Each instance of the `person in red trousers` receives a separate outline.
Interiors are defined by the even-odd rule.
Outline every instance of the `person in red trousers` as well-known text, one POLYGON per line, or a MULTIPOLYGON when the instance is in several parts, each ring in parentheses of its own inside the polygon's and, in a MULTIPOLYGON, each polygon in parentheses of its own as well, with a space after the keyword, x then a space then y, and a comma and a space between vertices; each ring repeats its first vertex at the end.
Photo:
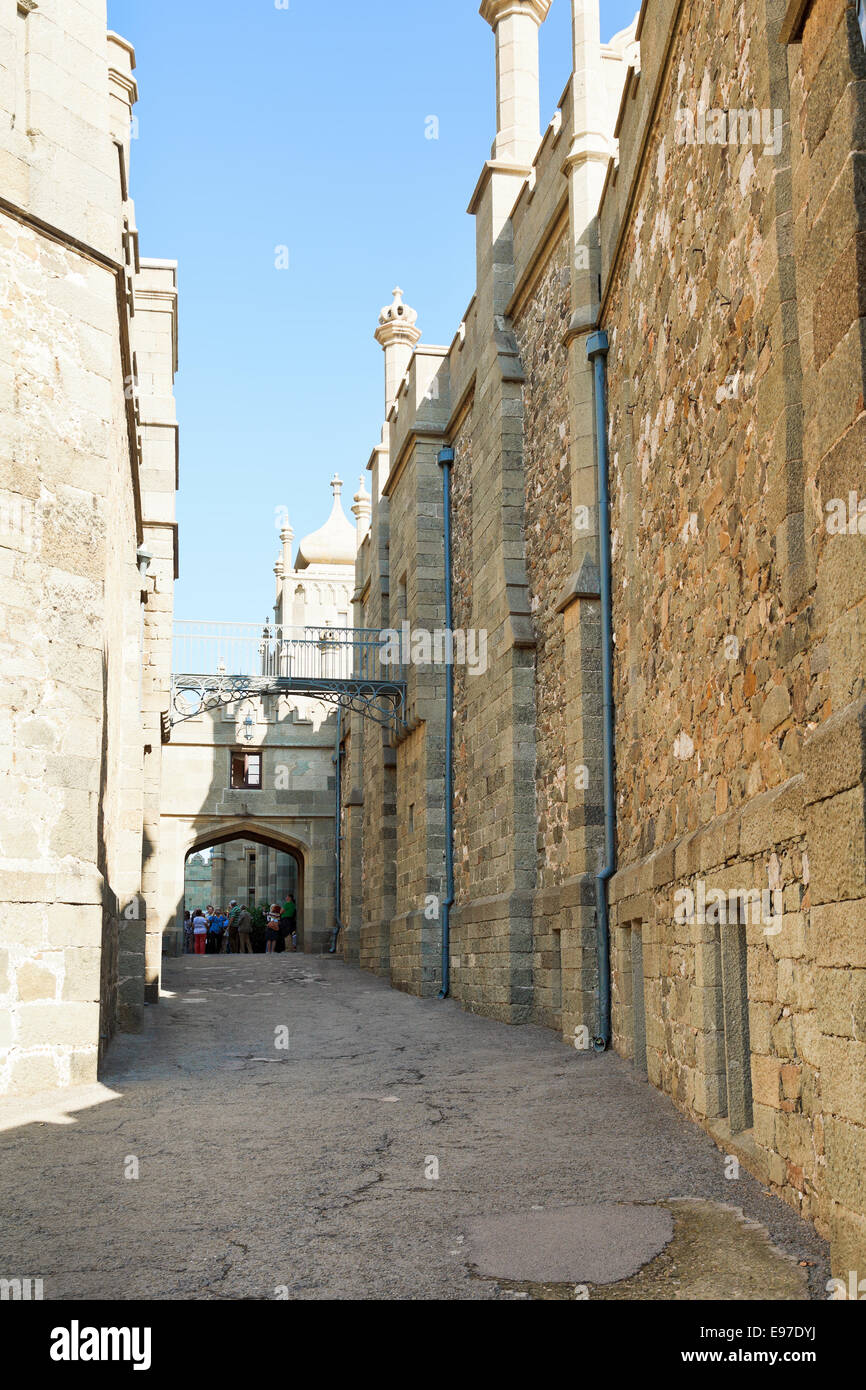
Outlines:
POLYGON ((201 908, 198 908, 193 918, 194 952, 198 955, 204 955, 206 952, 206 948, 208 928, 208 921, 201 908))

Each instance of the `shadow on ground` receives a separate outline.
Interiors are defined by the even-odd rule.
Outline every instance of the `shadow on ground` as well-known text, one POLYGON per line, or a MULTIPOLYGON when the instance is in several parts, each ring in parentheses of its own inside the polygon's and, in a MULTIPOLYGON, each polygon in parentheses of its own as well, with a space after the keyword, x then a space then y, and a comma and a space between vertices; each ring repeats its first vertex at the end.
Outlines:
POLYGON ((144 1033, 115 1040, 100 1089, 51 1097, 48 1110, 31 1101, 0 1103, 0 1277, 43 1277, 46 1299, 483 1299, 575 1297, 575 1285, 585 1286, 589 1298, 826 1298, 827 1248, 809 1225, 745 1173, 726 1180, 724 1155, 621 1058, 578 1054, 542 1028, 512 1028, 465 1013, 455 1003, 417 1000, 335 959, 289 956, 187 958, 166 963, 165 998, 147 1013, 144 1033), (599 1207, 627 1213, 616 1238, 599 1217, 599 1207), (524 1266, 496 1264, 496 1248, 527 1255, 524 1266), (491 1226, 505 1219, 519 1224, 519 1242, 491 1226), (598 1265, 606 1250, 623 1258, 618 1266, 598 1265))

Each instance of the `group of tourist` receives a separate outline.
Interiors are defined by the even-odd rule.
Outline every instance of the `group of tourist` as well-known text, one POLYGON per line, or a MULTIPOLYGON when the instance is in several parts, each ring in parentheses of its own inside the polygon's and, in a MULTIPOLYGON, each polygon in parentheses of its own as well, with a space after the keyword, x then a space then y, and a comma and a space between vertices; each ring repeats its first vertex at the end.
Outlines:
MULTIPOLYGON (((184 954, 253 954, 253 919, 249 910, 232 899, 228 913, 212 906, 184 912, 184 954)), ((273 904, 268 908, 265 934, 267 954, 285 950, 297 951, 297 907, 293 894, 289 895, 284 904, 273 904)))

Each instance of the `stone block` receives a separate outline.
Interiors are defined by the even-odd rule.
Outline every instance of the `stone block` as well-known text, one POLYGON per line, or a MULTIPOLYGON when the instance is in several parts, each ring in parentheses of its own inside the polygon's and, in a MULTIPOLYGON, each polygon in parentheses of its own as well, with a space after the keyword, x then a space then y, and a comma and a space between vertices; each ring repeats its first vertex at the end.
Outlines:
POLYGON ((854 901, 830 902, 814 906, 811 911, 811 935, 814 945, 816 963, 820 966, 828 966, 866 968, 866 898, 854 901))
POLYGON ((803 741, 804 799, 807 805, 830 798, 866 782, 866 697, 829 718, 803 741))
POLYGON ((27 1054, 13 1053, 10 1070, 9 1094, 25 1096, 56 1088, 60 1082, 60 1075, 54 1057, 43 1053, 37 1054, 27 1054))
POLYGON ((42 1045, 82 1047, 92 1046, 99 1042, 99 1005, 95 1003, 47 1003, 36 1002, 21 1005, 18 1011, 19 1027, 19 1043, 23 1049, 42 1045))
POLYGON ((812 902, 816 905, 866 897, 866 809, 863 786, 857 786, 810 806, 808 816, 808 839, 812 902))
POLYGON ((866 1171, 866 1128, 837 1117, 827 1117, 824 1124, 825 1136, 827 1184, 830 1198, 859 1216, 866 1216, 866 1186, 863 1181, 863 1175, 866 1171))
POLYGON ((755 1106, 761 1105, 773 1109, 779 1109, 781 1100, 781 1061, 775 1057, 753 1055, 751 1061, 752 1085, 752 1095, 755 1106))
POLYGON ((803 833, 803 802, 804 780, 801 775, 777 788, 753 798, 742 811, 740 833, 740 853, 743 858, 750 858, 776 848, 786 841, 797 838, 803 833))
POLYGON ((98 1065, 98 1049, 94 1047, 89 1049, 80 1049, 73 1052, 69 1059, 69 1085, 74 1086, 92 1085, 97 1081, 98 1065))
POLYGON ((866 1126, 866 1044, 835 1037, 824 1037, 821 1049, 821 1092, 826 1115, 833 1115, 866 1126))
POLYGON ((100 997, 100 975, 101 951, 93 948, 75 948, 66 950, 64 954, 64 975, 62 996, 63 1000, 73 1002, 98 1002, 100 997))
POLYGON ((820 1025, 823 1033, 841 1038, 854 1038, 854 976, 849 969, 831 969, 819 968, 815 973, 816 1003, 820 1025))
POLYGON ((54 1000, 57 992, 57 977, 52 971, 32 961, 28 961, 19 966, 16 976, 16 988, 18 999, 23 1003, 44 1000, 54 1000))
POLYGON ((866 1215, 854 1211, 838 1202, 831 1204, 830 1218, 831 1263, 833 1276, 843 1280, 846 1286, 846 1291, 850 1290, 850 1272, 855 1272, 859 1295, 858 1301, 862 1301, 864 1294, 859 1291, 860 1280, 866 1278, 866 1260, 866 1215))

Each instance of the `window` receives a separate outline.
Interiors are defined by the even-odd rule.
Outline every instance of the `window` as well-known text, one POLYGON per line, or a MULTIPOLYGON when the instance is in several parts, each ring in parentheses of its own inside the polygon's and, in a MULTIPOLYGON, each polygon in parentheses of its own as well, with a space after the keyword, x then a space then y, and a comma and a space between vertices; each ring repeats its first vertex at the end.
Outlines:
POLYGON ((745 920, 747 910, 744 904, 737 903, 736 920, 721 928, 720 939, 723 1020, 728 1118, 731 1135, 752 1128, 753 1120, 748 984, 748 952, 745 920))
POLYGON ((642 924, 639 922, 632 925, 630 936, 630 948, 633 1000, 633 1025, 634 1045, 633 1056, 635 1068, 642 1072, 647 1073, 646 1011, 642 924))
POLYGON ((262 783, 262 764, 261 754, 253 754, 238 752, 233 752, 231 756, 231 780, 230 784, 232 789, 261 789, 262 783))
POLYGON ((866 0, 858 0, 857 9, 857 18, 864 47, 866 49, 866 0))

